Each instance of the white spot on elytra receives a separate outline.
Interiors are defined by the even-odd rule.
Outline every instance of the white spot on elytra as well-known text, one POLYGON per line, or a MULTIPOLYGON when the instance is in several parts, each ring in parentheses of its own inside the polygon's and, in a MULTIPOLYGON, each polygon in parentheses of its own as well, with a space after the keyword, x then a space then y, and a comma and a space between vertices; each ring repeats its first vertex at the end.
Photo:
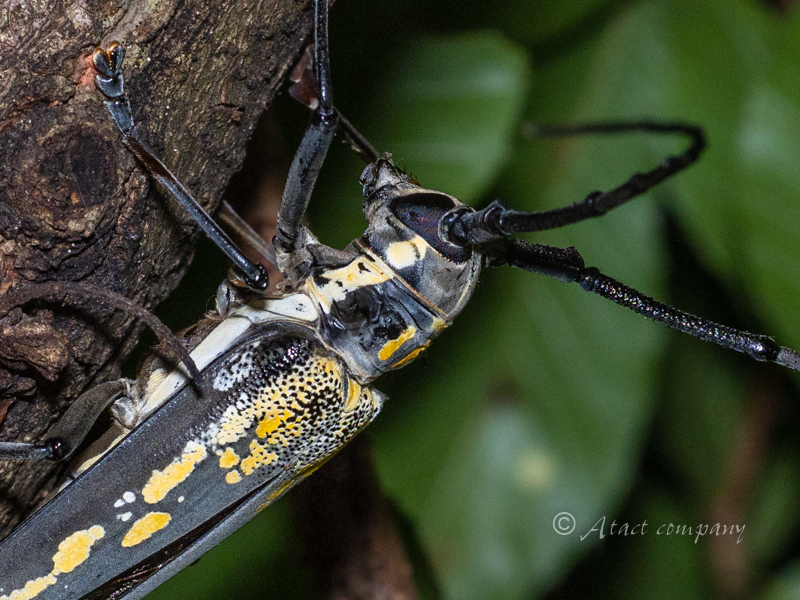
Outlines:
POLYGON ((114 504, 114 508, 119 508, 125 505, 127 503, 122 499, 117 499, 114 504))
POLYGON ((134 502, 136 498, 135 494, 134 493, 130 491, 126 491, 123 495, 122 497, 125 502, 130 504, 134 502))
POLYGON ((124 512, 126 513, 119 514, 115 517, 118 519, 124 522, 126 522, 132 518, 132 513, 130 512, 124 512))
POLYGON ((180 496, 178 499, 178 503, 182 503, 183 502, 185 498, 184 496, 180 496))
POLYGON ((235 384, 243 380, 249 375, 253 368, 253 350, 259 346, 255 344, 243 352, 237 361, 231 363, 225 368, 219 371, 214 380, 213 386, 215 390, 223 391, 227 391, 235 384))

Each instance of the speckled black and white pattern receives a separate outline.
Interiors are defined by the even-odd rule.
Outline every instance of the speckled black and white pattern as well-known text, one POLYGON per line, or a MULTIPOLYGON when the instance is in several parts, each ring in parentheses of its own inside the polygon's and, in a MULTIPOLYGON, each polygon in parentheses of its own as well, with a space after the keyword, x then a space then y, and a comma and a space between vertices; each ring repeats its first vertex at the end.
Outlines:
MULTIPOLYGON (((337 451, 378 414, 383 395, 354 381, 343 362, 306 334, 290 332, 285 324, 267 326, 202 369, 205 393, 201 398, 192 385, 186 387, 43 509, 9 536, 0 547, 0 598, 77 599, 184 538, 248 498, 261 497, 267 505, 337 451), (66 549, 71 551, 69 563, 62 558, 66 549)), ((174 557, 159 554, 160 565, 174 557)))

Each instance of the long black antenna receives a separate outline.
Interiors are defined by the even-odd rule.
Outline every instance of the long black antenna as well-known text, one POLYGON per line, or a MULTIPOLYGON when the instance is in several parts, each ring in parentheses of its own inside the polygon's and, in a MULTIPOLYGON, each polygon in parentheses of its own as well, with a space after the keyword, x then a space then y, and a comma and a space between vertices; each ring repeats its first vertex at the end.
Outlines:
POLYGON ((558 228, 587 219, 601 216, 624 203, 644 193, 656 185, 694 163, 706 145, 702 128, 682 123, 661 123, 649 121, 634 121, 619 123, 599 123, 568 126, 539 126, 538 134, 545 137, 561 137, 588 134, 615 134, 637 132, 646 132, 662 134, 681 134, 688 137, 692 143, 681 154, 668 157, 657 167, 645 173, 638 173, 622 184, 607 192, 594 191, 581 201, 568 206, 545 211, 523 212, 512 210, 496 200, 483 210, 453 213, 445 222, 443 231, 451 243, 458 246, 473 245, 503 238, 513 233, 532 232, 558 228))

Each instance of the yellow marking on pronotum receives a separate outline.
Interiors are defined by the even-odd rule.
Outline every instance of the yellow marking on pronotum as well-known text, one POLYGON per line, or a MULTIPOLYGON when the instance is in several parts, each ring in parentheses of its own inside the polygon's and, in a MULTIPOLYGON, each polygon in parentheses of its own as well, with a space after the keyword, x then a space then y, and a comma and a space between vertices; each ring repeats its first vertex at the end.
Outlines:
POLYGON ((374 262, 362 257, 358 257, 351 263, 339 269, 331 270, 322 276, 329 282, 319 286, 310 278, 305 282, 310 293, 320 304, 325 312, 329 312, 331 308, 331 303, 344 300, 350 292, 362 287, 377 285, 389 280, 391 276, 383 272, 374 262))
POLYGON ((398 368, 407 364, 414 360, 421 352, 428 348, 431 342, 429 341, 422 346, 418 348, 413 351, 407 356, 395 364, 393 368, 398 368))
POLYGON ((153 504, 159 502, 173 489, 183 481, 187 479, 194 470, 197 464, 206 458, 207 454, 205 446, 190 440, 186 445, 180 458, 175 460, 162 471, 154 470, 148 482, 142 490, 142 495, 146 503, 153 504))
POLYGON ((392 242, 386 249, 386 261, 393 267, 397 269, 401 269, 412 265, 423 258, 427 250, 427 244, 419 236, 407 241, 392 242))
POLYGON ((228 447, 220 457, 219 462, 219 467, 225 469, 229 469, 235 466, 240 462, 240 458, 232 448, 228 447))
POLYGON ((383 361, 389 360, 394 353, 407 341, 413 338, 417 330, 415 327, 411 326, 401 332, 397 338, 388 341, 379 351, 378 358, 383 361))
POLYGON ((226 474, 225 479, 228 484, 234 484, 239 483, 242 479, 241 474, 237 470, 233 470, 226 474))
POLYGON ((155 533, 166 527, 171 520, 171 514, 160 512, 150 512, 135 522, 126 534, 121 543, 122 547, 133 547, 148 539, 155 533))
POLYGON ((105 529, 100 526, 94 526, 86 530, 77 531, 66 538, 58 545, 58 552, 52 557, 54 568, 48 575, 27 582, 22 589, 12 591, 9 595, 0 596, 0 600, 31 600, 49 587, 57 583, 57 576, 63 573, 68 573, 72 571, 88 559, 93 543, 105 536, 105 529))
POLYGON ((268 465, 277 460, 277 454, 273 452, 267 452, 265 447, 260 444, 254 439, 249 446, 251 454, 242 460, 240 464, 241 471, 247 476, 251 475, 259 467, 268 465))

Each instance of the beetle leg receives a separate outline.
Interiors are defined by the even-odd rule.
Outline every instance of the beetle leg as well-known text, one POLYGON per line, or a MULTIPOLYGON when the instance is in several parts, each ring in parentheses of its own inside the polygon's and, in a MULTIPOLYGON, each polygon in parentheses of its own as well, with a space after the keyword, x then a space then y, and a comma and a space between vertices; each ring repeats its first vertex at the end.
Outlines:
POLYGON ((314 46, 318 104, 291 165, 278 216, 278 230, 275 240, 280 250, 289 253, 294 251, 301 220, 307 208, 313 188, 337 127, 338 117, 333 101, 328 48, 328 7, 327 0, 315 0, 315 42, 314 46))
MULTIPOLYGON (((314 64, 312 54, 314 45, 310 45, 305 48, 304 54, 289 77, 293 84, 289 89, 289 93, 294 99, 312 110, 316 110, 319 104, 319 99, 317 95, 317 85, 314 73, 314 64)), ((350 143, 352 149, 360 155, 366 163, 371 164, 378 160, 380 156, 374 147, 352 124, 339 110, 335 108, 338 119, 338 127, 345 135, 350 143)))
POLYGON ((250 246, 253 251, 257 252, 261 259, 265 262, 273 266, 277 267, 277 260, 275 251, 272 245, 263 239, 235 210, 226 200, 223 200, 217 215, 220 221, 227 225, 229 229, 233 231, 250 246))
POLYGON ((585 291, 592 292, 655 321, 661 322, 671 328, 726 348, 745 353, 757 360, 773 362, 800 371, 800 354, 789 348, 778 346, 771 338, 722 325, 688 313, 659 302, 603 274, 594 267, 586 267, 580 254, 573 248, 564 249, 514 240, 507 240, 502 245, 489 250, 490 266, 498 266, 505 264, 548 276, 562 281, 578 283, 585 291))
POLYGON ((560 227, 599 216, 644 193, 659 183, 694 163, 705 146, 705 139, 701 128, 687 124, 640 121, 620 123, 603 123, 569 126, 540 127, 539 132, 542 136, 557 137, 596 133, 615 134, 641 131, 664 134, 682 134, 691 139, 691 145, 680 154, 668 157, 657 167, 645 173, 636 174, 623 184, 607 192, 594 191, 583 200, 569 206, 545 211, 521 212, 506 208, 501 202, 495 201, 483 210, 454 212, 444 221, 443 232, 449 242, 458 246, 474 245, 500 239, 512 233, 541 231, 560 227))
POLYGON ((124 56, 124 48, 118 42, 114 42, 105 50, 97 47, 93 54, 93 62, 97 71, 96 80, 97 86, 107 98, 106 105, 122 134, 122 141, 156 180, 160 183, 178 200, 197 223, 215 243, 243 273, 243 278, 247 285, 255 290, 265 290, 268 286, 268 279, 266 270, 262 265, 254 263, 245 256, 231 239, 216 223, 193 197, 189 191, 154 153, 138 134, 132 117, 130 103, 124 92, 124 78, 121 67, 124 56))
POLYGON ((133 381, 123 379, 118 381, 108 382, 92 387, 75 400, 55 425, 50 428, 42 440, 36 443, 0 442, 0 459, 38 459, 63 460, 70 457, 81 444, 92 427, 102 413, 113 403, 124 396, 131 395, 133 381))

